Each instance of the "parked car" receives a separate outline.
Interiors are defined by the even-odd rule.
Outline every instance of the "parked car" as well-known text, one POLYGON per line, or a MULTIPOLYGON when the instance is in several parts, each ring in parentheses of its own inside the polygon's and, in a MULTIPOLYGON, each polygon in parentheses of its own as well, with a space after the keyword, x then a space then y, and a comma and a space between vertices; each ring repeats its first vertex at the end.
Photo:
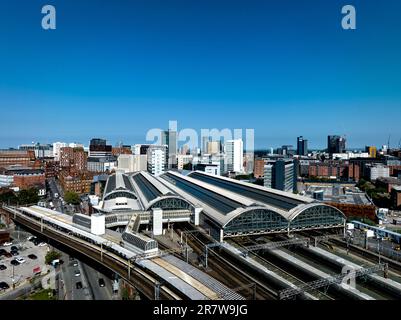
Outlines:
POLYGON ((105 282, 103 278, 99 278, 98 283, 99 281, 99 286, 102 287, 106 286, 105 285, 105 282))
POLYGON ((36 239, 38 239, 34 236, 30 236, 30 238, 29 236, 27 240, 31 242, 32 242, 36 239))
POLYGON ((29 254, 28 257, 29 258, 33 260, 36 260, 37 258, 38 257, 34 254, 29 254))
POLYGON ((78 277, 81 275, 79 270, 76 270, 75 272, 75 276, 78 277))
POLYGON ((82 287, 82 283, 81 282, 77 282, 76 284, 76 288, 79 289, 83 288, 82 287))
POLYGON ((17 251, 12 251, 9 253, 13 256, 18 256, 19 254, 19 252, 17 251))
POLYGON ((78 262, 75 261, 73 264, 74 267, 77 267, 78 266, 78 262))
POLYGON ((21 257, 17 257, 15 260, 21 264, 26 262, 26 260, 21 257))
POLYGON ((5 242, 4 241, 3 246, 10 246, 14 243, 10 242, 5 242))
POLYGON ((21 264, 16 260, 14 259, 10 261, 10 264, 14 266, 17 266, 21 264))
POLYGON ((10 288, 10 286, 5 282, 0 282, 0 290, 6 290, 10 288))
POLYGON ((0 265, 0 270, 3 271, 1 270, 5 270, 8 268, 4 265, 0 265))
POLYGON ((44 242, 41 242, 37 245, 40 247, 46 246, 48 244, 44 242))
POLYGON ((9 252, 7 252, 3 255, 7 258, 11 258, 13 255, 9 252))
POLYGON ((11 246, 10 250, 13 251, 18 251, 18 247, 14 246, 11 246))
POLYGON ((6 250, 2 248, 1 250, 0 248, 0 256, 4 255, 8 252, 6 250))

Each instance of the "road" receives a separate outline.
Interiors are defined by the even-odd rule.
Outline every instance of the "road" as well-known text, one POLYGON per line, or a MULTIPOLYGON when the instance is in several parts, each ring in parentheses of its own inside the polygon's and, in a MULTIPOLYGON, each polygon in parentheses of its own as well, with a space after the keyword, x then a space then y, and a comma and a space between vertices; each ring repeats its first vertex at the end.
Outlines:
POLYGON ((66 254, 62 254, 62 258, 64 261, 64 263, 61 267, 61 272, 59 280, 62 283, 58 286, 62 289, 59 294, 60 299, 71 300, 92 300, 92 296, 91 291, 88 285, 88 282, 82 270, 82 267, 80 262, 74 258, 75 259, 70 260, 70 257, 66 254), (77 289, 76 284, 80 282, 83 288, 77 289), (79 277, 74 274, 77 272, 79 272, 79 277))
POLYGON ((92 292, 94 300, 112 300, 112 284, 111 280, 107 278, 107 277, 91 267, 83 263, 81 263, 84 274, 85 274, 92 292), (105 286, 100 288, 99 281, 100 277, 105 281, 105 286))

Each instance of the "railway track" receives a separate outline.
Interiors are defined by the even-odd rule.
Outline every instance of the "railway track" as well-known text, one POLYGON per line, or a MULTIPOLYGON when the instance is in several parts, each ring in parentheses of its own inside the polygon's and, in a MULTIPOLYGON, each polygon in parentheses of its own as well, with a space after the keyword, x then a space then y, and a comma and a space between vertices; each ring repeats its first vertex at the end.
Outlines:
MULTIPOLYGON (((119 258, 113 258, 111 254, 103 254, 102 257, 98 248, 93 248, 91 244, 86 244, 81 240, 76 239, 66 235, 62 235, 48 227, 41 230, 41 227, 27 218, 22 218, 18 215, 12 218, 14 221, 35 232, 44 235, 50 239, 71 248, 93 260, 107 268, 112 270, 121 276, 125 280, 141 292, 142 294, 150 299, 154 299, 154 288, 158 281, 157 279, 139 268, 131 265, 129 272, 125 261, 119 261, 123 259, 119 258)), ((160 285, 160 299, 169 300, 181 300, 182 298, 179 294, 172 289, 164 285, 160 285)))
MULTIPOLYGON (((258 254, 254 251, 247 253, 251 256, 257 261, 278 275, 295 285, 299 287, 306 284, 308 282, 301 279, 292 273, 287 271, 275 264, 271 261, 267 260, 262 254, 258 254)), ((244 249, 249 245, 254 245, 259 244, 248 237, 244 239, 229 240, 238 247, 244 249)), ((332 296, 317 290, 308 293, 314 296, 320 300, 335 300, 332 296)))
MULTIPOLYGON (((267 285, 262 279, 247 272, 243 268, 239 268, 238 260, 234 260, 230 255, 221 250, 217 253, 218 247, 214 250, 209 248, 209 252, 208 265, 210 269, 208 273, 231 289, 248 299, 265 300, 274 300, 278 299, 278 295, 277 291, 267 285)), ((203 256, 205 245, 213 242, 213 240, 204 234, 200 232, 195 234, 191 233, 187 234, 187 240, 188 244, 198 256, 203 256)), ((187 226, 180 226, 178 230, 181 231, 192 231, 196 229, 187 226)))

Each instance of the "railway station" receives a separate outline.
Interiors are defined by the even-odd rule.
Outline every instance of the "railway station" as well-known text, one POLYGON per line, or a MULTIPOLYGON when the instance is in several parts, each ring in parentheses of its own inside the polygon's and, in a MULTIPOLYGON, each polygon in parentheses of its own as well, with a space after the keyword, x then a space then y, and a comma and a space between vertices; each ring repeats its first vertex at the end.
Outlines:
POLYGON ((345 228, 346 217, 340 210, 326 204, 301 196, 223 177, 211 175, 203 172, 195 171, 186 176, 173 171, 169 171, 157 178, 172 190, 190 202, 203 208, 199 224, 205 229, 210 230, 210 234, 218 241, 231 237, 262 234, 287 233, 298 231, 340 228, 345 228))
POLYGON ((112 175, 108 178, 103 196, 98 206, 94 207, 95 211, 101 214, 105 215, 106 227, 125 227, 129 222, 133 215, 137 215, 139 220, 139 225, 151 225, 154 235, 161 235, 163 230, 163 224, 178 222, 190 222, 195 225, 199 225, 199 214, 202 209, 194 205, 184 198, 180 196, 147 172, 143 171, 131 174, 125 174, 118 172, 112 175))

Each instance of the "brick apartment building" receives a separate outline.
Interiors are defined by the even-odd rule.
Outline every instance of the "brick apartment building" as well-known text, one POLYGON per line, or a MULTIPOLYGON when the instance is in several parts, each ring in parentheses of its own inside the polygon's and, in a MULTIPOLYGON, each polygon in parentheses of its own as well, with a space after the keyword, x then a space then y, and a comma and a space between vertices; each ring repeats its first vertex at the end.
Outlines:
POLYGON ((254 164, 254 177, 256 178, 260 178, 264 176, 264 169, 265 161, 262 159, 255 159, 254 164))
POLYGON ((84 150, 83 148, 64 147, 60 149, 60 167, 63 169, 67 168, 71 171, 77 172, 81 172, 86 171, 87 167, 87 155, 84 150))
POLYGON ((35 165, 35 155, 34 151, 30 150, 0 150, 0 167, 5 167, 13 165, 20 165, 26 167, 34 167, 35 165))
POLYGON ((15 165, 0 169, 0 187, 17 187, 21 189, 27 189, 38 186, 41 188, 45 183, 45 175, 44 170, 40 169, 34 169, 15 165))
POLYGON ((71 174, 67 171, 62 171, 59 176, 59 180, 64 192, 69 192, 67 191, 75 192, 79 194, 89 194, 91 190, 91 185, 93 181, 94 174, 88 172, 71 174))
POLYGON ((330 161, 326 162, 310 163, 308 170, 308 173, 310 177, 331 177, 344 178, 348 178, 348 162, 330 161))

